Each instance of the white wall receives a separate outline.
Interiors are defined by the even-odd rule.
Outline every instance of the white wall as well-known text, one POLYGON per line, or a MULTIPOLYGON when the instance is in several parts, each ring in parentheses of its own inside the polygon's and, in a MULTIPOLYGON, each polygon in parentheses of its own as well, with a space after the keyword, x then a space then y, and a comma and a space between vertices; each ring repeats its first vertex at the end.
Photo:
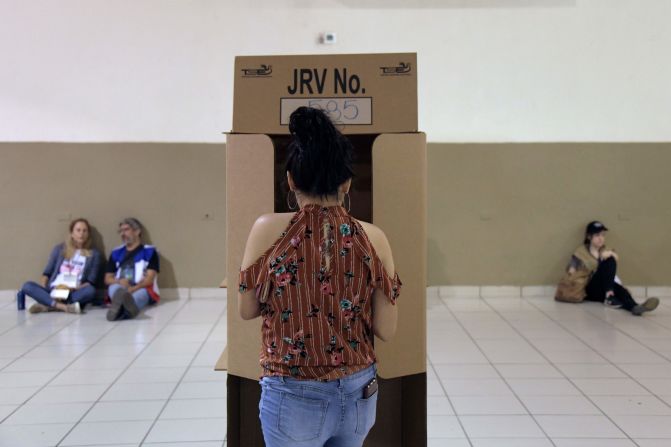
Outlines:
POLYGON ((671 141, 671 26, 671 0, 431 0, 399 1, 368 0, 352 1, 264 0, 259 2, 200 0, 0 0, 0 141, 158 141, 223 142, 222 132, 231 128, 233 57, 245 54, 384 52, 418 51, 420 126, 432 142, 473 141, 671 141), (330 47, 317 43, 321 31, 337 31, 338 43, 330 47))

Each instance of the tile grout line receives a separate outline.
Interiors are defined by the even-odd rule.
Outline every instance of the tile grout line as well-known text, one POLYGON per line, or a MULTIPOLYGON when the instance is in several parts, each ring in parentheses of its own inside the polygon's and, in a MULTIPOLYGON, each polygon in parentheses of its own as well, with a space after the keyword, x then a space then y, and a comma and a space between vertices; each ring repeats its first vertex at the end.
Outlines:
MULTIPOLYGON (((630 440, 635 443, 633 439, 617 424, 611 418, 602 408, 598 405, 579 387, 560 369, 539 349, 521 332, 497 310, 488 303, 487 303, 497 315, 505 321, 514 331, 520 335, 525 342, 540 355, 568 381, 593 405, 619 430, 630 440)), ((562 326, 563 329, 566 330, 584 344, 584 342, 572 332, 562 326)), ((601 355, 601 354, 588 345, 587 346, 608 362, 610 361, 601 355)), ((546 315, 541 310, 537 308, 542 314, 559 324, 546 315)), ((526 301, 523 297, 519 299, 526 301)))
MULTIPOLYGON (((163 412, 179 387, 182 383, 182 381, 198 356, 203 349, 203 347, 212 333, 215 329, 223 317, 228 314, 228 306, 225 306, 221 313, 208 332, 200 346, 187 366, 172 392, 161 409, 159 411, 149 429, 140 442, 139 446, 142 446, 163 413, 163 412)), ((226 441, 226 437, 224 437, 224 442, 226 441)))
MULTIPOLYGON (((79 419, 63 436, 56 444, 56 447, 58 447, 82 421, 90 412, 95 405, 100 402, 100 397, 104 396, 109 391, 111 387, 115 385, 119 379, 133 364, 138 358, 158 336, 170 323, 177 315, 179 312, 190 300, 186 299, 184 303, 180 306, 161 329, 154 335, 149 343, 145 344, 132 361, 122 370, 121 370, 117 376, 98 397, 89 408, 79 419)), ((110 330, 110 331, 120 325, 122 320, 118 320, 110 330)), ((104 336, 91 346, 91 348, 95 346, 104 336)), ((109 331, 104 334, 109 334, 109 331)))
MULTIPOLYGON (((66 322, 52 333, 48 335, 22 354, 16 358, 11 362, 0 369, 0 373, 6 368, 12 364, 17 360, 21 358, 57 334, 62 330, 73 324, 79 320, 83 314, 79 314, 79 315, 71 320, 66 322)), ((0 333, 0 337, 15 329, 19 328, 29 321, 27 317, 22 322, 15 325, 11 327, 5 331, 0 333)), ((63 313, 63 317, 64 316, 69 314, 63 313)))
MULTIPOLYGON (((666 407, 671 408, 671 404, 670 404, 659 398, 657 394, 644 385, 635 377, 631 375, 623 369, 615 362, 605 357, 572 331, 566 327, 559 321, 554 319, 543 310, 537 306, 532 302, 528 302, 531 305, 548 318, 570 333, 581 343, 586 346, 591 350, 596 352, 611 366, 619 371, 642 388, 646 390, 650 395, 654 397, 666 406, 666 407)), ((606 320, 600 318, 592 312, 586 312, 593 318, 610 326, 617 331, 622 333, 629 338, 645 348, 650 349, 635 338, 625 332, 621 331, 617 326, 606 320)), ((653 352, 658 355, 660 354, 654 351, 653 352)))
MULTIPOLYGON (((575 337, 579 342, 583 344, 603 358, 606 362, 627 376, 643 388, 650 393, 650 395, 656 398, 668 406, 664 401, 661 401, 657 395, 642 385, 635 379, 597 351, 588 344, 578 335, 548 314, 542 309, 537 306, 532 302, 528 303, 545 316, 575 337)), ((597 403, 578 386, 575 383, 573 379, 569 377, 532 344, 523 334, 519 334, 545 358, 549 361, 551 365, 557 369, 574 387, 580 391, 587 400, 602 412, 605 417, 616 427, 633 443, 638 446, 639 444, 635 441, 633 437, 617 424, 606 411, 601 408, 597 403)), ((603 322, 605 322, 589 312, 591 317, 603 322)))
MULTIPOLYGON (((227 313, 227 306, 224 306, 222 311, 206 335, 200 347, 187 366, 184 372, 170 394, 149 428, 140 442, 139 446, 142 446, 158 421, 169 403, 172 397, 181 384, 189 369, 200 353, 208 339, 218 325, 220 321, 227 313)), ((224 440, 225 441, 227 437, 225 435, 224 440)))
MULTIPOLYGON (((67 364, 55 375, 40 387, 24 401, 20 404, 8 415, 0 421, 0 425, 3 423, 25 405, 40 392, 44 389, 69 367, 94 346, 101 339, 105 337, 108 333, 114 329, 114 327, 110 327, 110 329, 102 334, 98 339, 78 355, 73 358, 72 361, 67 364)), ((76 318, 68 324, 62 327, 51 335, 43 340, 32 348, 27 351, 0 370, 0 372, 27 354, 32 351, 67 327, 80 319, 76 318)))
MULTIPOLYGON (((437 372, 429 356, 427 354, 427 359, 428 359, 432 369, 437 378, 443 392, 446 397, 455 416, 459 425, 463 432, 469 445, 469 446, 473 447, 473 444, 467 432, 464 427, 459 415, 456 410, 440 378, 437 374, 437 372)), ((427 394, 427 398, 429 397, 427 394)))
MULTIPOLYGON (((588 313, 598 320, 610 325, 618 331, 624 335, 637 343, 644 348, 652 352, 670 362, 671 362, 671 356, 658 352, 654 349, 645 345, 645 344, 629 333, 623 330, 614 324, 607 320, 599 317, 595 312, 591 312, 588 308, 587 313, 588 313)), ((671 337, 671 328, 654 319, 645 319, 644 321, 660 327, 668 331, 671 337)), ((662 304, 660 302, 660 307, 662 304)))
MULTIPOLYGON (((444 305, 457 324, 458 324, 468 337, 474 344, 483 356, 495 370, 499 376, 504 382, 508 388, 523 408, 527 411, 527 415, 532 418, 536 425, 554 447, 557 447, 554 441, 548 435, 543 427, 539 423, 534 416, 529 410, 522 400, 512 388, 511 386, 505 379, 499 370, 484 352, 477 342, 455 314, 444 301, 441 299, 444 305)), ((480 296, 478 299, 484 301, 480 296)), ((484 302, 490 307, 488 303, 484 302)))

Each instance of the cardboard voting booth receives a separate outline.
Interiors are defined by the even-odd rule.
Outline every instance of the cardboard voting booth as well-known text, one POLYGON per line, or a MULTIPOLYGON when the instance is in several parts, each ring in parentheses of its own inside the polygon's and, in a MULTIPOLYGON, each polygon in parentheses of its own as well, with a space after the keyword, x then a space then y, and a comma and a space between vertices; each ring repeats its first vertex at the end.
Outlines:
POLYGON ((262 372, 259 362, 261 324, 259 320, 243 321, 237 312, 237 281, 245 244, 253 223, 260 214, 288 211, 286 196, 288 189, 284 167, 289 139, 288 118, 298 106, 318 107, 327 111, 341 131, 349 137, 355 147, 354 176, 351 192, 351 212, 356 218, 374 223, 388 235, 403 288, 398 303, 399 314, 397 334, 390 342, 375 341, 380 381, 377 421, 366 441, 366 446, 423 446, 426 442, 426 138, 417 129, 417 76, 416 53, 376 54, 237 57, 235 63, 233 130, 227 135, 226 182, 226 227, 228 295, 228 345, 216 368, 228 370, 228 446, 264 446, 258 417, 259 379, 262 372))

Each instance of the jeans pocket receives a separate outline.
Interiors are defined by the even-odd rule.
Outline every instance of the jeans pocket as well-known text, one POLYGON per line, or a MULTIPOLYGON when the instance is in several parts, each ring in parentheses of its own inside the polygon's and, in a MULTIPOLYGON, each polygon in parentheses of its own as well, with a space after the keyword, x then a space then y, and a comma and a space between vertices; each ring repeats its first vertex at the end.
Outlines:
POLYGON ((375 394, 366 399, 359 399, 356 401, 357 415, 357 420, 356 433, 360 435, 367 435, 374 424, 376 419, 376 406, 378 393, 375 394))
POLYGON ((325 400, 306 398, 283 392, 279 412, 278 430, 286 436, 295 441, 308 441, 319 437, 323 427, 329 402, 325 400))

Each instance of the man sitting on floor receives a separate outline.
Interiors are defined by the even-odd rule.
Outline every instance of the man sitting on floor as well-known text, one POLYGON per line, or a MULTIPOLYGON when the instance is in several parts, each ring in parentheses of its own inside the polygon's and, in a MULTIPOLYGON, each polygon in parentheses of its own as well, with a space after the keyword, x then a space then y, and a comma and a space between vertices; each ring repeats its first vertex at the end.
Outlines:
POLYGON ((105 283, 108 288, 108 295, 111 300, 111 304, 107 313, 107 321, 114 321, 118 319, 135 318, 142 308, 151 303, 156 303, 160 300, 157 278, 159 270, 159 258, 157 250, 154 246, 142 244, 142 226, 138 220, 131 217, 121 221, 119 225, 119 231, 123 244, 112 251, 106 268, 105 283))

